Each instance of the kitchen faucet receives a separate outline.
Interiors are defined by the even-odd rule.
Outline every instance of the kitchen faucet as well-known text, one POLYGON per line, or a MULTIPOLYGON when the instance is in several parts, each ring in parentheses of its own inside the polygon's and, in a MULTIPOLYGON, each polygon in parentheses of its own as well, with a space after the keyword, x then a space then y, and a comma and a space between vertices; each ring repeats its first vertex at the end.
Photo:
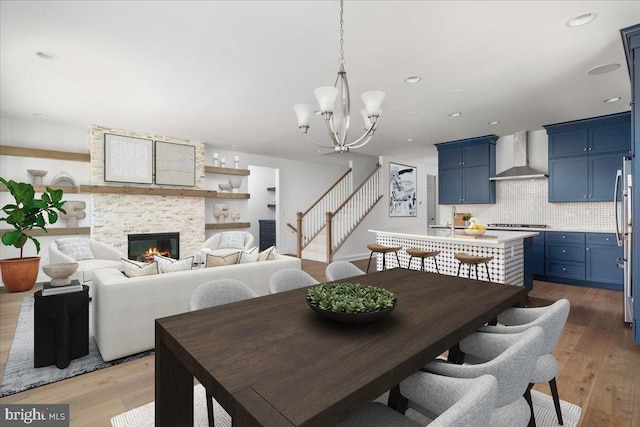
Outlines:
POLYGON ((452 207, 452 212, 451 231, 451 237, 455 237, 455 223, 456 211, 456 207, 454 204, 452 207))

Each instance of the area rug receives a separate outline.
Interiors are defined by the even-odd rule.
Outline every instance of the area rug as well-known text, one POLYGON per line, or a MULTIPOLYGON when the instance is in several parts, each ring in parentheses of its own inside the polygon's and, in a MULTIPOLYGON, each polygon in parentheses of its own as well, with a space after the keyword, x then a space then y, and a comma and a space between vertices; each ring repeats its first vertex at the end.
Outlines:
POLYGON ((33 315, 34 297, 24 298, 18 319, 16 329, 0 386, 0 397, 6 396, 58 381, 136 359, 154 353, 149 351, 108 362, 103 361, 93 337, 91 319, 89 327, 89 354, 81 358, 73 359, 68 367, 61 370, 54 365, 34 369, 34 356, 33 315))
MULTIPOLYGON (((155 425, 154 417, 155 406, 153 402, 123 413, 111 419, 111 427, 151 427, 155 425)), ((556 416, 551 396, 532 390, 531 392, 536 422, 537 427, 552 427, 559 426, 556 416)), ((196 385, 194 389, 194 427, 208 427, 208 422, 206 408, 205 391, 201 385, 196 385)), ((560 401, 563 417, 564 427, 576 427, 580 418, 581 410, 579 406, 564 401, 560 401)), ((231 418, 214 399, 214 416, 217 427, 231 427, 231 418)), ((423 425, 429 420, 418 413, 409 409, 406 416, 423 425)), ((386 394, 375 400, 386 403, 386 394)))

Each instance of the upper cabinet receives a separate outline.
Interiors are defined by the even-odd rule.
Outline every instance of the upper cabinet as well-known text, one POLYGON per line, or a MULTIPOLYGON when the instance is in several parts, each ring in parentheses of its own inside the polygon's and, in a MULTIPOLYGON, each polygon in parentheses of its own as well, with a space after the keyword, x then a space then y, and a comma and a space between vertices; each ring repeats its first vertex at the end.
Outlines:
POLYGON ((490 177, 495 175, 495 146, 498 138, 495 134, 486 136, 436 144, 438 152, 438 189, 439 204, 484 204, 495 203, 495 182, 489 180, 490 177))
POLYGON ((613 190, 617 170, 622 167, 623 157, 631 153, 631 131, 630 112, 616 114, 571 122, 544 126, 547 131, 549 139, 548 149, 549 157, 549 202, 582 202, 613 201, 613 190))

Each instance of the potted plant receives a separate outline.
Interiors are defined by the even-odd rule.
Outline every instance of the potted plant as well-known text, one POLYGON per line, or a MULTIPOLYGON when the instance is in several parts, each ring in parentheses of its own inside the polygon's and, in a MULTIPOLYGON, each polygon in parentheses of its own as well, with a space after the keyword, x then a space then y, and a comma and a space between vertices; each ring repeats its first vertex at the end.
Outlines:
POLYGON ((467 227, 469 225, 469 221, 471 217, 470 215, 465 215, 463 216, 464 226, 467 227))
POLYGON ((7 204, 1 208, 5 216, 0 218, 0 222, 4 221, 15 229, 2 234, 2 243, 7 246, 12 246, 20 249, 20 257, 0 260, 0 267, 3 283, 9 292, 19 292, 31 289, 37 280, 40 257, 23 257, 24 246, 29 239, 35 244, 36 252, 40 253, 40 242, 27 233, 34 228, 39 228, 47 232, 46 225, 55 223, 58 219, 58 212, 66 213, 62 206, 66 203, 62 200, 64 190, 47 188, 40 198, 36 198, 34 187, 27 183, 19 183, 12 180, 8 181, 0 176, 0 182, 4 184, 15 200, 15 204, 7 204))

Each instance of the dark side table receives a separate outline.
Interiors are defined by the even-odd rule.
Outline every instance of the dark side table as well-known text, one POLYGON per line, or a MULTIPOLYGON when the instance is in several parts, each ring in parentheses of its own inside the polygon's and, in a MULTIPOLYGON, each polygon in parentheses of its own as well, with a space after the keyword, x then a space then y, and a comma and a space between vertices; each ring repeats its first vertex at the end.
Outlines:
POLYGON ((34 309, 34 368, 55 364, 58 368, 66 368, 71 360, 89 354, 89 287, 84 285, 82 291, 46 296, 42 296, 42 290, 34 293, 35 304, 34 309))

